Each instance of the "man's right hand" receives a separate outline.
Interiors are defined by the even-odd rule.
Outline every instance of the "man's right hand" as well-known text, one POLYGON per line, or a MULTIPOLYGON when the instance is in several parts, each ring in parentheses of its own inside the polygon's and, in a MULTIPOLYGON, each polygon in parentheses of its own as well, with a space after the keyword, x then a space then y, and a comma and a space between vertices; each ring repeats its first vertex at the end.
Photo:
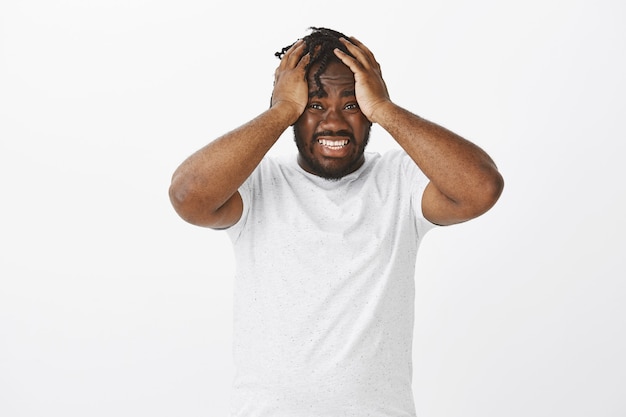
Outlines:
POLYGON ((284 107, 292 113, 292 124, 296 122, 299 117, 303 113, 308 102, 308 86, 305 69, 310 60, 310 56, 308 53, 303 55, 305 44, 304 40, 298 40, 285 54, 275 72, 275 79, 271 102, 271 107, 279 106, 284 107))

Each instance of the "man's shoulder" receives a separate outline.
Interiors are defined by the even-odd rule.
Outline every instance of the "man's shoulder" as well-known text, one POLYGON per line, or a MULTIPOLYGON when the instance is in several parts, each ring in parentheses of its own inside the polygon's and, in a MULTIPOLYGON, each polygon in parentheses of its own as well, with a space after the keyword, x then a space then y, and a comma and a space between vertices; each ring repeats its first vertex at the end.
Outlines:
POLYGON ((265 155, 254 170, 251 176, 268 177, 279 176, 283 173, 295 170, 297 163, 294 161, 295 157, 281 154, 275 155, 265 155))
POLYGON ((396 172, 405 169, 407 162, 411 161, 409 156, 404 150, 393 148, 381 153, 377 152, 366 152, 366 163, 370 165, 372 170, 379 171, 389 171, 396 172))
POLYGON ((269 169, 278 169, 282 170, 289 169, 295 169, 297 165, 297 157, 292 154, 285 154, 280 153, 276 154, 268 154, 264 156, 259 165, 261 167, 269 169))

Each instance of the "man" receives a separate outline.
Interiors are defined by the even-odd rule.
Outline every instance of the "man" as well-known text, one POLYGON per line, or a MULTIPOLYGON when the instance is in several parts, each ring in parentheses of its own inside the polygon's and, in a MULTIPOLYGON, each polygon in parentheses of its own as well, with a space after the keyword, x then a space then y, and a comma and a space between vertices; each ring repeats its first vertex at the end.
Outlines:
POLYGON ((184 161, 174 174, 170 191, 171 200, 180 217, 195 225, 227 230, 234 246, 237 268, 235 283, 234 354, 236 373, 233 385, 233 416, 257 417, 414 416, 411 367, 415 262, 418 246, 425 233, 436 225, 450 225, 477 217, 495 205, 504 183, 493 161, 484 151, 457 135, 392 103, 378 64, 370 50, 358 40, 329 29, 312 28, 312 33, 280 52, 270 108, 251 121, 208 144, 184 161), (372 123, 379 123, 403 148, 380 155, 365 151, 372 123), (270 158, 265 154, 288 127, 292 125, 298 150, 297 158, 270 158))

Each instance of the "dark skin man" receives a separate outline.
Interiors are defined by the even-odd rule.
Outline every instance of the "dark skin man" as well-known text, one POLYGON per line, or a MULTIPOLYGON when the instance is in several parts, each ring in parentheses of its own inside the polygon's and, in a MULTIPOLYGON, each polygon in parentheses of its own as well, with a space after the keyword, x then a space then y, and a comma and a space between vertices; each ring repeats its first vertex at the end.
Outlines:
POLYGON ((170 190, 171 201, 179 215, 191 224, 226 230, 232 241, 237 265, 235 280, 233 350, 237 371, 233 386, 233 416, 284 417, 356 416, 414 416, 411 371, 415 261, 420 240, 435 224, 446 225, 467 221, 488 211, 502 193, 503 180, 491 158, 475 144, 400 107, 390 99, 379 65, 371 51, 355 38, 346 39, 339 31, 313 27, 314 33, 276 54, 282 59, 276 71, 270 108, 249 122, 217 139, 187 158, 174 173, 170 190), (374 122, 388 132, 402 148, 379 154, 365 151, 374 122), (265 155, 288 127, 293 126, 298 158, 283 160, 265 155))

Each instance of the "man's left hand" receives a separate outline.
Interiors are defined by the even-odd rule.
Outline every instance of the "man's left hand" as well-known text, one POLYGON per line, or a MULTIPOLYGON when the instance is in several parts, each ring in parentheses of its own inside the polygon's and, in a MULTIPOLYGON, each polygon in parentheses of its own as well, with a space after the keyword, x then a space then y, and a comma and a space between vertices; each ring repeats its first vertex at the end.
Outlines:
POLYGON ((362 43, 352 36, 350 39, 340 38, 341 41, 355 58, 350 56, 339 49, 335 49, 335 54, 345 65, 349 67, 354 74, 355 80, 355 93, 357 101, 362 112, 368 119, 371 123, 376 123, 376 110, 381 106, 391 102, 386 85, 383 79, 381 69, 372 52, 362 43))

